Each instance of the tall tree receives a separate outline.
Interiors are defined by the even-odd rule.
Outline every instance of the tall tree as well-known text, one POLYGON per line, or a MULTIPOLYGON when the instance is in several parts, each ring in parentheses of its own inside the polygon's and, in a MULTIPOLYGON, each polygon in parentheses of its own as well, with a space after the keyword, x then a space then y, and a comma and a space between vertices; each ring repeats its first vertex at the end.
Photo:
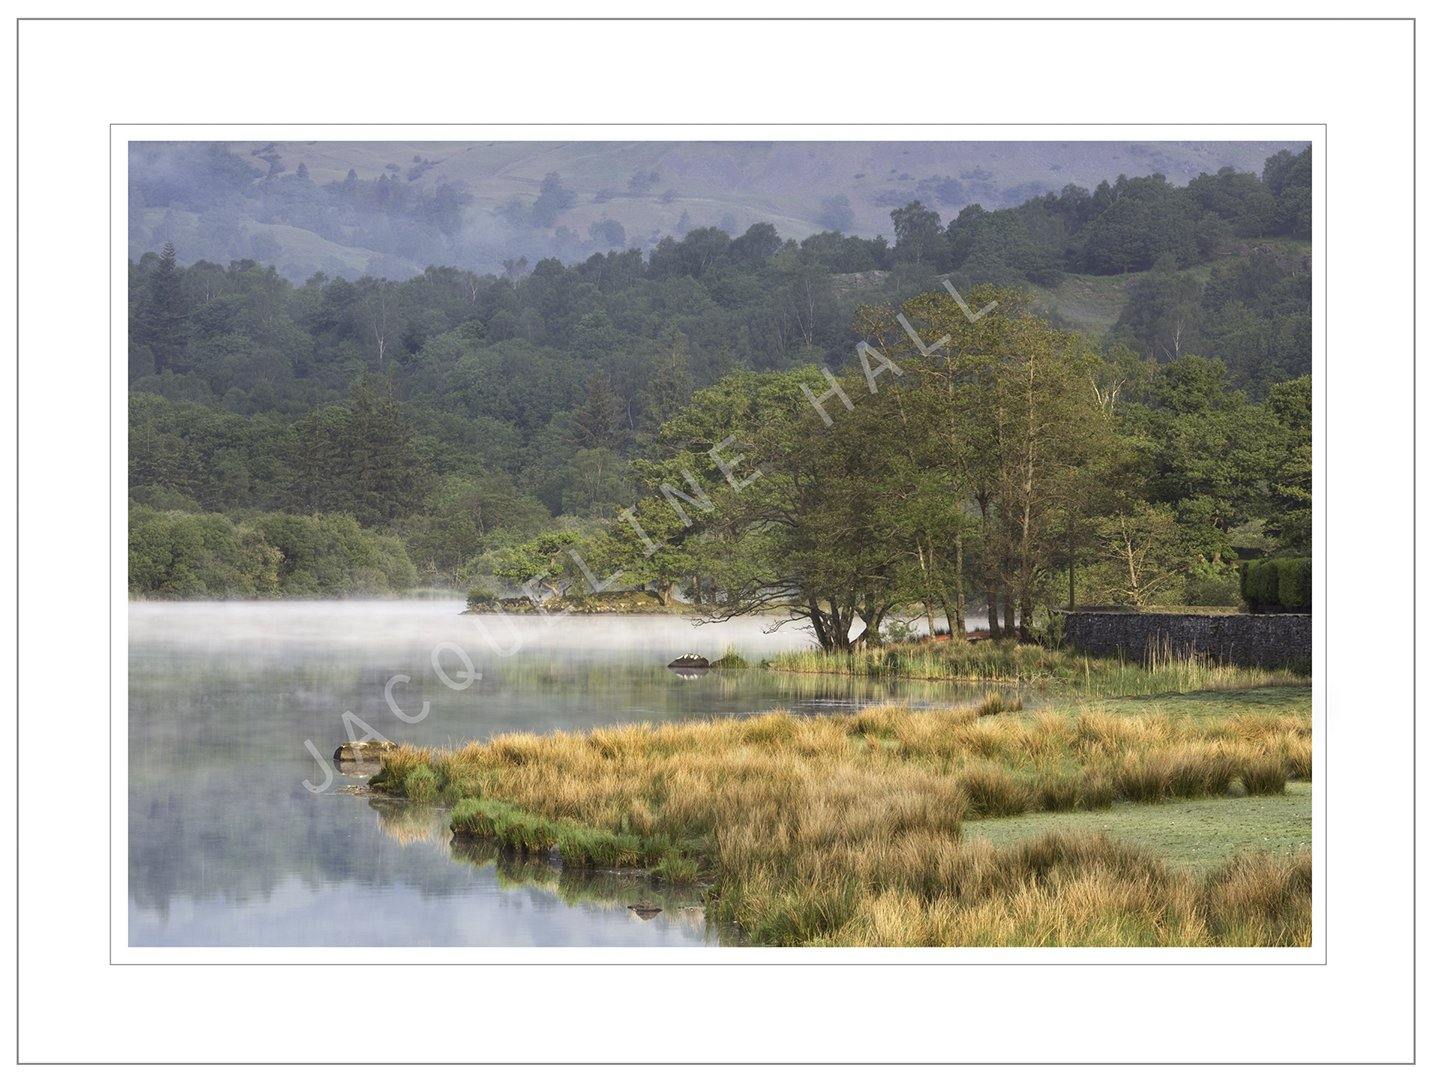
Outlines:
POLYGON ((308 509, 314 512, 352 512, 362 524, 389 523, 416 511, 423 505, 431 487, 431 476, 415 445, 412 426, 385 379, 370 374, 355 384, 346 403, 317 411, 300 422, 298 431, 304 455, 301 485, 308 509))
POLYGON ((892 211, 891 216, 896 238, 896 261, 936 264, 944 260, 947 248, 941 230, 941 220, 939 214, 918 201, 913 201, 903 207, 892 211))
POLYGON ((137 340, 150 351, 157 370, 186 370, 185 355, 186 342, 185 328, 187 313, 182 276, 177 264, 176 252, 172 243, 167 241, 146 282, 144 297, 135 316, 137 340))
POLYGON ((1273 385, 1266 398, 1265 407, 1278 426, 1271 470, 1267 473, 1270 494, 1266 519, 1267 527, 1284 551, 1299 555, 1309 554, 1312 544, 1313 515, 1312 504, 1313 458, 1312 454, 1311 379, 1307 377, 1273 385))
POLYGON ((690 397, 692 381, 687 358, 687 345, 683 334, 676 333, 669 346, 656 357, 652 377, 645 387, 642 406, 643 419, 648 430, 653 434, 670 418, 683 409, 690 397))
POLYGON ((574 427, 577 441, 585 448, 619 449, 623 442, 622 422, 624 417, 622 401, 608 375, 598 368, 591 376, 586 386, 586 399, 574 414, 574 427))

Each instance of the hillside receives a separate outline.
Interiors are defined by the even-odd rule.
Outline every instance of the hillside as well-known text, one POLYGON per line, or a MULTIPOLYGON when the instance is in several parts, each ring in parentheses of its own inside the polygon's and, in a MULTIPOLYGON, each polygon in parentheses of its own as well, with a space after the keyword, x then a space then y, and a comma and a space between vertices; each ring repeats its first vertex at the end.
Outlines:
MULTIPOLYGON (((1146 273, 1128 273, 1106 276, 1064 272, 1054 286, 1026 285, 1033 298, 1033 310, 1058 326, 1102 338, 1113 329, 1125 306, 1129 287, 1144 277, 1146 273)), ((1291 259, 1309 259, 1311 251, 1311 243, 1289 238, 1254 239, 1253 246, 1291 259)), ((1202 283, 1208 282, 1217 269, 1233 268, 1244 259, 1242 255, 1232 254, 1211 261, 1198 264, 1186 270, 1202 283)))
POLYGON ((823 230, 892 237, 891 210, 917 199, 949 219, 963 206, 1008 207, 1071 184, 1088 187, 1116 176, 1162 174, 1177 184, 1225 166, 1256 172, 1280 143, 971 142, 967 143, 863 142, 750 143, 542 142, 464 143, 254 142, 214 145, 225 154, 222 168, 192 145, 134 144, 131 150, 131 256, 173 241, 184 260, 254 258, 272 264, 294 281, 313 274, 408 276, 438 262, 479 271, 499 271, 504 260, 579 259, 597 249, 651 246, 662 237, 709 225, 739 233, 757 221, 771 222, 783 238, 801 238, 823 230), (365 202, 336 209, 325 188, 344 186, 354 171, 353 185, 381 184, 365 202), (420 233, 415 225, 440 217, 439 229, 420 233))

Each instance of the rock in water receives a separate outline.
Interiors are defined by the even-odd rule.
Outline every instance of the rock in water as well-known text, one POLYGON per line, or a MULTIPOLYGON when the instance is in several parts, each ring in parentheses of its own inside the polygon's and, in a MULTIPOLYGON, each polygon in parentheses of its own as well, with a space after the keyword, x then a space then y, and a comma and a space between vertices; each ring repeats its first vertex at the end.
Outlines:
POLYGON ((685 653, 668 663, 668 668, 685 669, 702 669, 710 667, 710 663, 708 659, 696 653, 685 653))
POLYGON ((383 754, 394 750, 399 746, 392 741, 355 741, 341 744, 335 751, 333 759, 338 762, 379 762, 383 754))
POLYGON ((645 903, 636 903, 628 905, 628 909, 643 920, 648 920, 652 919, 662 912, 662 908, 653 904, 645 903))

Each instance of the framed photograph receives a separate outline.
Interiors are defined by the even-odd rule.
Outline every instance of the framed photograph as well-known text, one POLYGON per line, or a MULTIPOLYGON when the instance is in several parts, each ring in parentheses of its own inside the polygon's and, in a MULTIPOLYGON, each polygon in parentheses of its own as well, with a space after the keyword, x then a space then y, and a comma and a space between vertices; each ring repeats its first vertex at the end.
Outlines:
POLYGON ((21 20, 19 34, 18 1032, 21 1062, 1412 1062, 1414 1054, 1414 667, 1415 169, 1412 20, 382 20, 21 20), (1099 89, 1096 74, 1183 41, 1215 64, 1205 84, 1099 89), (994 88, 1006 57, 1025 56, 1025 88, 956 101, 894 78, 912 53, 917 74, 963 54, 967 83, 994 88), (425 990, 371 1034, 363 1002, 318 1007, 280 978, 347 990, 425 990), (80 68, 127 72, 114 100, 76 104, 52 91, 80 68), (883 996, 871 1031, 836 1037, 833 1015, 883 996), (65 1033, 91 999, 120 1011, 84 1041, 65 1033), (250 1001, 244 1047, 205 1021, 250 1001), (1219 1002, 1229 1011, 1200 1045, 1184 1011, 1219 1002), (394 93, 330 96, 360 65, 394 93), (928 1032, 941 994, 975 1035, 928 1032), (860 62, 880 34, 897 49, 880 81, 860 62), (247 62, 288 78, 227 84, 248 43, 247 62), (1328 65, 1339 55, 1368 74, 1342 95, 1328 65), (1383 587, 1378 623, 1340 617, 1383 587), (605 1023, 643 1007, 647 1041, 605 1023), (104 979, 63 1005, 53 982, 104 979), (701 78, 720 56, 744 81, 701 78), (833 101, 805 92, 843 73, 833 101))

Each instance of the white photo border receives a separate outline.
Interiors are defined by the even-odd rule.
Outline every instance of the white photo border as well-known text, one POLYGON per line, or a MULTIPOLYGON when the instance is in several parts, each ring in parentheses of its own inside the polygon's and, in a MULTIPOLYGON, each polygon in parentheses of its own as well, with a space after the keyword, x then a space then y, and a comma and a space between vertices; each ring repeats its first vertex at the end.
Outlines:
MULTIPOLYGON (((17 384, 17 568, 15 898, 0 903, 17 936, 17 1060, 21 1063, 794 1063, 1414 1063, 1416 1034, 1417 818, 1432 829, 1434 806, 1416 807, 1417 765, 1435 742, 1415 730, 1415 489, 1417 293, 1416 226, 1415 20, 1351 17, 1333 0, 1292 5, 1301 18, 1157 20, 1136 0, 1112 4, 1115 19, 1077 19, 1057 0, 1026 5, 1039 19, 954 19, 938 0, 918 0, 933 21, 478 21, 456 0, 435 3, 462 18, 441 22, 397 18, 376 0, 351 0, 342 19, 197 21, 179 0, 157 0, 146 19, 25 19, 16 24, 17 384), (1317 891, 1324 962, 1277 970, 1266 963, 943 965, 690 966, 462 964, 445 948, 445 971, 426 965, 127 964, 107 922, 112 906, 109 714, 114 693, 97 658, 109 637, 109 674, 125 679, 125 610, 100 585, 125 585, 124 557, 113 554, 113 494, 124 495, 124 462, 101 474, 126 423, 101 375, 112 336, 108 125, 370 118, 380 122, 753 121, 800 113, 822 122, 988 118, 1004 122, 1122 120, 1145 132, 1207 132, 1203 120, 1232 120, 1258 140, 1267 120, 1323 126, 1327 148, 1314 205, 1327 253, 1315 262, 1316 378, 1327 387, 1317 420, 1315 523, 1324 527, 1324 598, 1379 615, 1327 626, 1316 656, 1343 663, 1323 679, 1323 782, 1317 782, 1317 891), (1342 361, 1321 375, 1324 348, 1342 361)), ((865 14, 858 1, 834 0, 825 15, 865 14)), ((636 13, 669 14, 670 6, 638 0, 636 13)))

